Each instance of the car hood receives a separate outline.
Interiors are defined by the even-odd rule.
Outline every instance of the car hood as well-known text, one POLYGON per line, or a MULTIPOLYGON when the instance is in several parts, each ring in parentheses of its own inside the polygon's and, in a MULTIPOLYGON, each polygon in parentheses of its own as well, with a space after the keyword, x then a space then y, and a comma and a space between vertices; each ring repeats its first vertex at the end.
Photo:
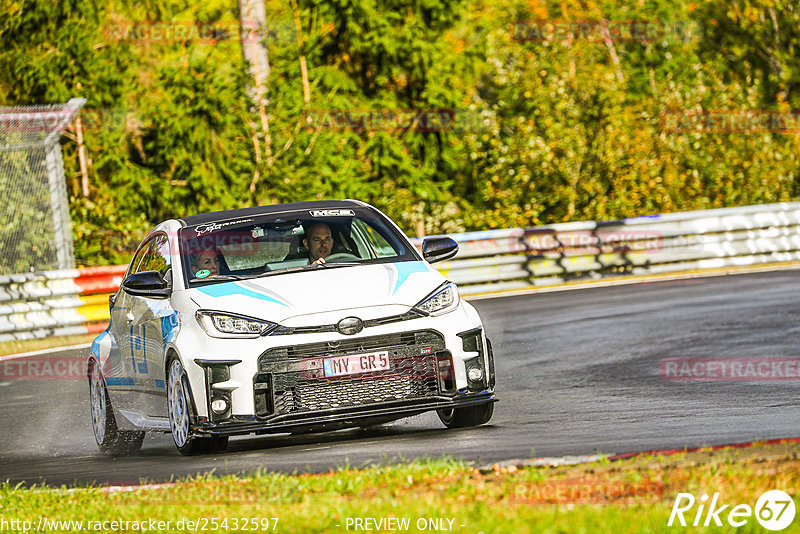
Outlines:
POLYGON ((364 320, 402 314, 421 300, 446 280, 439 272, 423 261, 341 267, 275 275, 240 281, 220 283, 189 289, 191 299, 202 309, 226 311, 259 318, 289 326, 332 324, 345 317, 354 315, 364 320))

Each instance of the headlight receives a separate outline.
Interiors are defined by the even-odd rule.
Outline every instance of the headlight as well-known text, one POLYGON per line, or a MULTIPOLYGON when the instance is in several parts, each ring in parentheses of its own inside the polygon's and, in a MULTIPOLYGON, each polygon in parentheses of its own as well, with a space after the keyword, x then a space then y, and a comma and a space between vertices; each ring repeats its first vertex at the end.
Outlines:
POLYGON ((209 336, 214 337, 257 337, 262 335, 274 328, 277 324, 249 317, 220 312, 206 311, 200 310, 196 312, 197 320, 209 336))
POLYGON ((457 306, 459 299, 457 288, 453 283, 448 282, 440 287, 416 305, 414 307, 415 309, 423 312, 428 315, 436 315, 452 311, 457 306))

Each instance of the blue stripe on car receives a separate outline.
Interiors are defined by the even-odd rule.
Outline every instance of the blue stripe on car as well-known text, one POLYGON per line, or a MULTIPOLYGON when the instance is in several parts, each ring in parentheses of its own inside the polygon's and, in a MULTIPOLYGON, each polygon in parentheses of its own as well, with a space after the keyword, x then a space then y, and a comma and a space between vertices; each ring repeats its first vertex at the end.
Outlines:
POLYGON ((172 340, 177 332, 178 326, 179 324, 177 311, 173 311, 171 314, 160 317, 162 337, 162 346, 165 348, 172 340))
POLYGON ((99 359, 100 357, 100 352, 99 350, 100 346, 100 342, 108 335, 109 331, 105 330, 99 335, 94 339, 91 345, 90 352, 95 355, 99 359))
POLYGON ((200 287, 198 290, 203 293, 212 297, 220 297, 236 295, 240 295, 275 303, 288 308, 287 304, 267 295, 262 294, 240 286, 234 282, 224 283, 200 287))
POLYGON ((429 271, 427 267, 422 261, 414 261, 410 262, 400 262, 393 265, 397 271, 397 278, 392 294, 393 296, 397 291, 405 282, 408 278, 410 274, 417 273, 425 273, 429 271))
POLYGON ((129 377, 107 377, 106 382, 108 386, 119 386, 126 385, 130 386, 134 385, 134 379, 129 377))

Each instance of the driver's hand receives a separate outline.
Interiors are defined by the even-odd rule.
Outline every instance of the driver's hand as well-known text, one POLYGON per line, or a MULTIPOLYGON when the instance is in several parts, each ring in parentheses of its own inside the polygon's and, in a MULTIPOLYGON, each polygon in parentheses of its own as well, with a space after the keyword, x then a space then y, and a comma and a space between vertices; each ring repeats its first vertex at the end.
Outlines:
POLYGON ((321 257, 319 258, 313 262, 311 263, 314 264, 322 264, 326 263, 326 262, 324 257, 321 257))

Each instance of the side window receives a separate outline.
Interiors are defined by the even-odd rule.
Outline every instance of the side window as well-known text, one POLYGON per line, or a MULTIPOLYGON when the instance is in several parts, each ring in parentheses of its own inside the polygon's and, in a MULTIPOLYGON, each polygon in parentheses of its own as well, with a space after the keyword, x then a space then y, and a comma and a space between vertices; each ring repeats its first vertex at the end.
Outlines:
POLYGON ((146 270, 139 267, 141 266, 144 258, 147 254, 151 246, 152 240, 147 240, 149 241, 141 246, 135 255, 131 262, 129 270, 129 274, 134 274, 143 270, 146 270))
POLYGON ((363 255, 363 257, 375 257, 380 258, 397 256, 398 254, 383 236, 374 228, 365 222, 359 219, 354 219, 352 228, 353 236, 359 247, 366 246, 370 251, 370 255, 363 255))
POLYGON ((157 270, 165 279, 171 268, 171 260, 169 242, 167 236, 163 235, 156 236, 155 245, 155 253, 153 269, 151 270, 157 270))
POLYGON ((169 271, 171 262, 168 238, 163 235, 159 235, 150 241, 147 251, 135 272, 150 271, 157 271, 166 279, 169 271))

